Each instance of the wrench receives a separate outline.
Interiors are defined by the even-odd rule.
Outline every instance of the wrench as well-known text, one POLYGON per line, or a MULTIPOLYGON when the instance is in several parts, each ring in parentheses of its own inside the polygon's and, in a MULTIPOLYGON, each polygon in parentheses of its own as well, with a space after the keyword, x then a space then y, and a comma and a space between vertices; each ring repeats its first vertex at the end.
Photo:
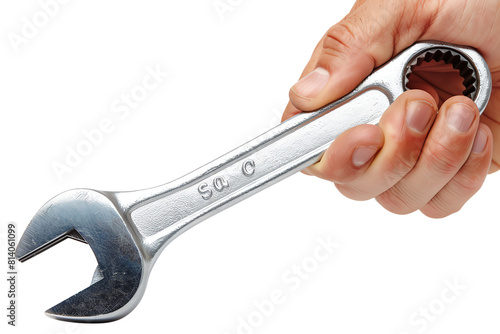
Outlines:
POLYGON ((46 311, 48 316, 61 320, 80 322, 106 322, 116 320, 126 315, 136 307, 144 293, 149 275, 162 250, 179 235, 201 221, 316 162, 336 137, 349 128, 362 124, 377 124, 383 113, 396 98, 404 92, 412 69, 425 61, 435 60, 453 64, 464 79, 464 95, 474 100, 482 113, 486 107, 493 87, 488 66, 478 52, 471 48, 430 41, 415 44, 372 73, 354 90, 342 98, 312 112, 298 114, 265 133, 206 165, 174 181, 154 188, 128 192, 114 192, 78 189, 63 192, 46 203, 36 214, 23 234, 16 251, 16 257, 22 262, 68 238, 88 243, 94 252, 98 265, 90 286, 46 311))

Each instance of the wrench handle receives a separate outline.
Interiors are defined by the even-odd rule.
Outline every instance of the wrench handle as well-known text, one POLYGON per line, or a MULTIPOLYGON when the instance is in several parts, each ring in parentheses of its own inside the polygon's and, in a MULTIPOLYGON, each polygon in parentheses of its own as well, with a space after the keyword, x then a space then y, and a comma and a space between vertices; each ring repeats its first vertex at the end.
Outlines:
POLYGON ((467 91, 478 106, 481 112, 485 109, 490 96, 492 84, 489 70, 485 61, 477 51, 471 48, 454 46, 446 43, 429 41, 415 44, 372 73, 359 86, 346 96, 314 112, 300 113, 251 141, 204 166, 172 182, 155 188, 132 192, 115 194, 115 199, 122 212, 131 219, 130 228, 136 231, 153 263, 164 247, 179 234, 205 219, 316 162, 332 142, 343 132, 355 126, 363 124, 377 124, 383 113, 397 97, 404 92, 407 76, 412 67, 425 57, 445 59, 460 68, 464 75, 471 73, 475 76, 466 79, 469 85, 475 83, 473 90, 467 91))
POLYGON ((222 210, 287 177, 318 161, 322 154, 338 135, 348 129, 361 124, 377 124, 381 116, 393 101, 393 96, 381 87, 369 86, 362 89, 357 89, 344 98, 314 112, 297 115, 251 141, 206 165, 181 178, 161 187, 157 191, 161 194, 131 212, 131 218, 141 236, 155 242, 157 238, 173 239, 171 234, 177 234, 222 210))

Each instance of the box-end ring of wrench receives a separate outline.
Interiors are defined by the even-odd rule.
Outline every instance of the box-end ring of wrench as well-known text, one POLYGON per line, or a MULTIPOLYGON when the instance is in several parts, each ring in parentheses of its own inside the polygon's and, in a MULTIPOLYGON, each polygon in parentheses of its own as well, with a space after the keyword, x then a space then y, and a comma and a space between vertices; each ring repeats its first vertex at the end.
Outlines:
POLYGON ((29 224, 20 241, 15 255, 23 262, 67 238, 89 243, 99 263, 90 286, 46 311, 47 315, 62 320, 82 322, 104 322, 116 320, 126 315, 136 307, 144 293, 149 275, 162 250, 176 237, 201 221, 318 161, 322 154, 338 135, 348 129, 361 124, 376 124, 389 105, 406 90, 407 79, 413 67, 424 61, 441 60, 454 66, 464 79, 464 94, 474 100, 482 113, 486 107, 493 87, 488 66, 480 54, 473 49, 433 41, 416 43, 376 70, 348 95, 313 112, 298 114, 265 133, 206 165, 174 181, 155 188, 130 192, 111 192, 82 189, 69 190, 53 198, 40 209, 29 224))

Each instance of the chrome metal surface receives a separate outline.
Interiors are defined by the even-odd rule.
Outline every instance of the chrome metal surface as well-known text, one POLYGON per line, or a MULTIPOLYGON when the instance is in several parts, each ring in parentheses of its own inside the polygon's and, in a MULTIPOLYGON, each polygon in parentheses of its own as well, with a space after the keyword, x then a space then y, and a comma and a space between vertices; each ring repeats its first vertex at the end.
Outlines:
POLYGON ((375 71, 354 90, 344 97, 314 112, 299 114, 238 148, 181 178, 155 188, 130 192, 105 192, 83 189, 69 190, 48 201, 34 217, 21 238, 17 251, 18 260, 24 261, 67 238, 88 242, 99 262, 91 286, 48 310, 48 315, 61 320, 85 322, 102 322, 116 320, 128 314, 139 302, 144 292, 150 272, 161 251, 175 238, 196 224, 230 206, 316 162, 325 150, 343 131, 360 124, 377 124, 383 113, 394 100, 406 90, 406 79, 413 66, 424 60, 441 58, 457 67, 464 77, 465 93, 474 100, 482 113, 488 102, 492 85, 488 65, 474 49, 435 42, 424 42, 415 44, 375 71))

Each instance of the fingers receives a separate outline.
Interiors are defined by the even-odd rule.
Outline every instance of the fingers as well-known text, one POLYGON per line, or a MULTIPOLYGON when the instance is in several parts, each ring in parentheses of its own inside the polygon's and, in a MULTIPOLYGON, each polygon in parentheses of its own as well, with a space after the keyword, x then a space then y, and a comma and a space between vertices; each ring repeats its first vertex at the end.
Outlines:
POLYGON ((359 1, 348 15, 340 22, 329 29, 318 45, 300 80, 290 89, 290 101, 296 109, 307 111, 317 109, 331 101, 339 98, 351 91, 376 67, 381 65, 387 61, 395 54, 415 42, 432 22, 433 15, 437 10, 436 1, 428 1, 425 6, 419 5, 419 1, 408 1, 400 2, 395 7, 393 1, 385 0, 378 1, 359 1))
POLYGON ((480 124, 474 140, 471 153, 467 160, 463 166, 448 184, 435 195, 430 202, 420 209, 422 213, 432 218, 441 218, 447 216, 460 210, 463 206, 481 187, 488 173, 492 155, 492 132, 485 124, 480 124))
POLYGON ((480 188, 486 177, 492 161, 493 141, 492 133, 488 126, 480 123, 479 111, 473 101, 463 96, 454 97, 444 103, 437 115, 437 104, 431 95, 423 91, 407 91, 392 104, 380 120, 379 126, 363 125, 351 129, 341 134, 327 150, 319 162, 309 167, 305 172, 334 182, 341 193, 351 199, 364 200, 375 197, 385 209, 398 214, 406 214, 420 209, 426 215, 433 218, 441 218, 458 211, 480 188))
POLYGON ((388 109, 381 118, 378 128, 367 125, 354 128, 340 135, 325 153, 319 163, 308 168, 309 173, 334 182, 342 194, 352 199, 359 200, 364 200, 372 198, 386 191, 402 179, 415 165, 427 135, 436 116, 437 106, 432 96, 423 91, 416 90, 406 92, 399 97, 388 109))
MULTIPOLYGON (((425 67, 420 72, 416 71, 410 85, 412 89, 420 89, 430 92, 416 91, 406 92, 391 105, 380 121, 379 126, 364 125, 352 129, 339 136, 325 153, 319 163, 307 168, 305 172, 334 182, 339 190, 347 197, 358 200, 365 200, 375 197, 387 210, 401 214, 409 213, 419 209, 429 217, 443 217, 457 211, 481 186, 486 174, 500 169, 499 149, 492 155, 493 145, 500 140, 493 137, 489 127, 496 133, 499 123, 494 114, 498 108, 489 108, 483 117, 481 125, 477 107, 470 99, 463 97, 453 97, 444 103, 436 116, 437 106, 456 93, 432 88, 426 81, 430 81, 425 67)), ((459 41, 474 41, 474 28, 462 32, 450 28, 449 20, 464 9, 432 0, 427 1, 411 0, 395 3, 390 0, 357 0, 350 13, 339 23, 329 29, 315 49, 299 80, 290 90, 290 101, 283 116, 283 121, 302 111, 315 110, 343 96, 351 91, 376 68, 419 39, 425 40, 433 39, 460 44, 468 44, 459 41)), ((454 87, 449 79, 442 75, 447 87, 454 87)))
MULTIPOLYGON (((487 173, 491 159, 491 153, 471 153, 479 123, 479 111, 473 101, 465 97, 454 97, 444 103, 426 140, 418 161, 409 173, 396 184, 385 192, 376 197, 377 201, 389 211, 400 214, 406 214, 425 207, 424 212, 434 216, 442 216, 448 214, 466 201, 477 190, 480 185, 479 179, 484 179, 481 172, 484 168, 487 173), (479 173, 474 178, 472 172, 479 163, 481 167, 479 173), (457 200, 456 205, 450 202, 457 200)), ((488 140, 489 133, 482 127, 477 139, 478 144, 475 148, 484 145, 478 141, 488 140)))
MULTIPOLYGON (((497 109, 500 105, 498 98, 493 95, 492 96, 486 110, 481 117, 481 122, 488 126, 494 134, 500 134, 500 121, 496 120, 493 116, 496 116, 496 119, 500 119, 494 112, 498 110, 497 109)), ((490 168, 488 173, 493 173, 500 170, 500 135, 494 135, 492 140, 494 151, 490 168)))

